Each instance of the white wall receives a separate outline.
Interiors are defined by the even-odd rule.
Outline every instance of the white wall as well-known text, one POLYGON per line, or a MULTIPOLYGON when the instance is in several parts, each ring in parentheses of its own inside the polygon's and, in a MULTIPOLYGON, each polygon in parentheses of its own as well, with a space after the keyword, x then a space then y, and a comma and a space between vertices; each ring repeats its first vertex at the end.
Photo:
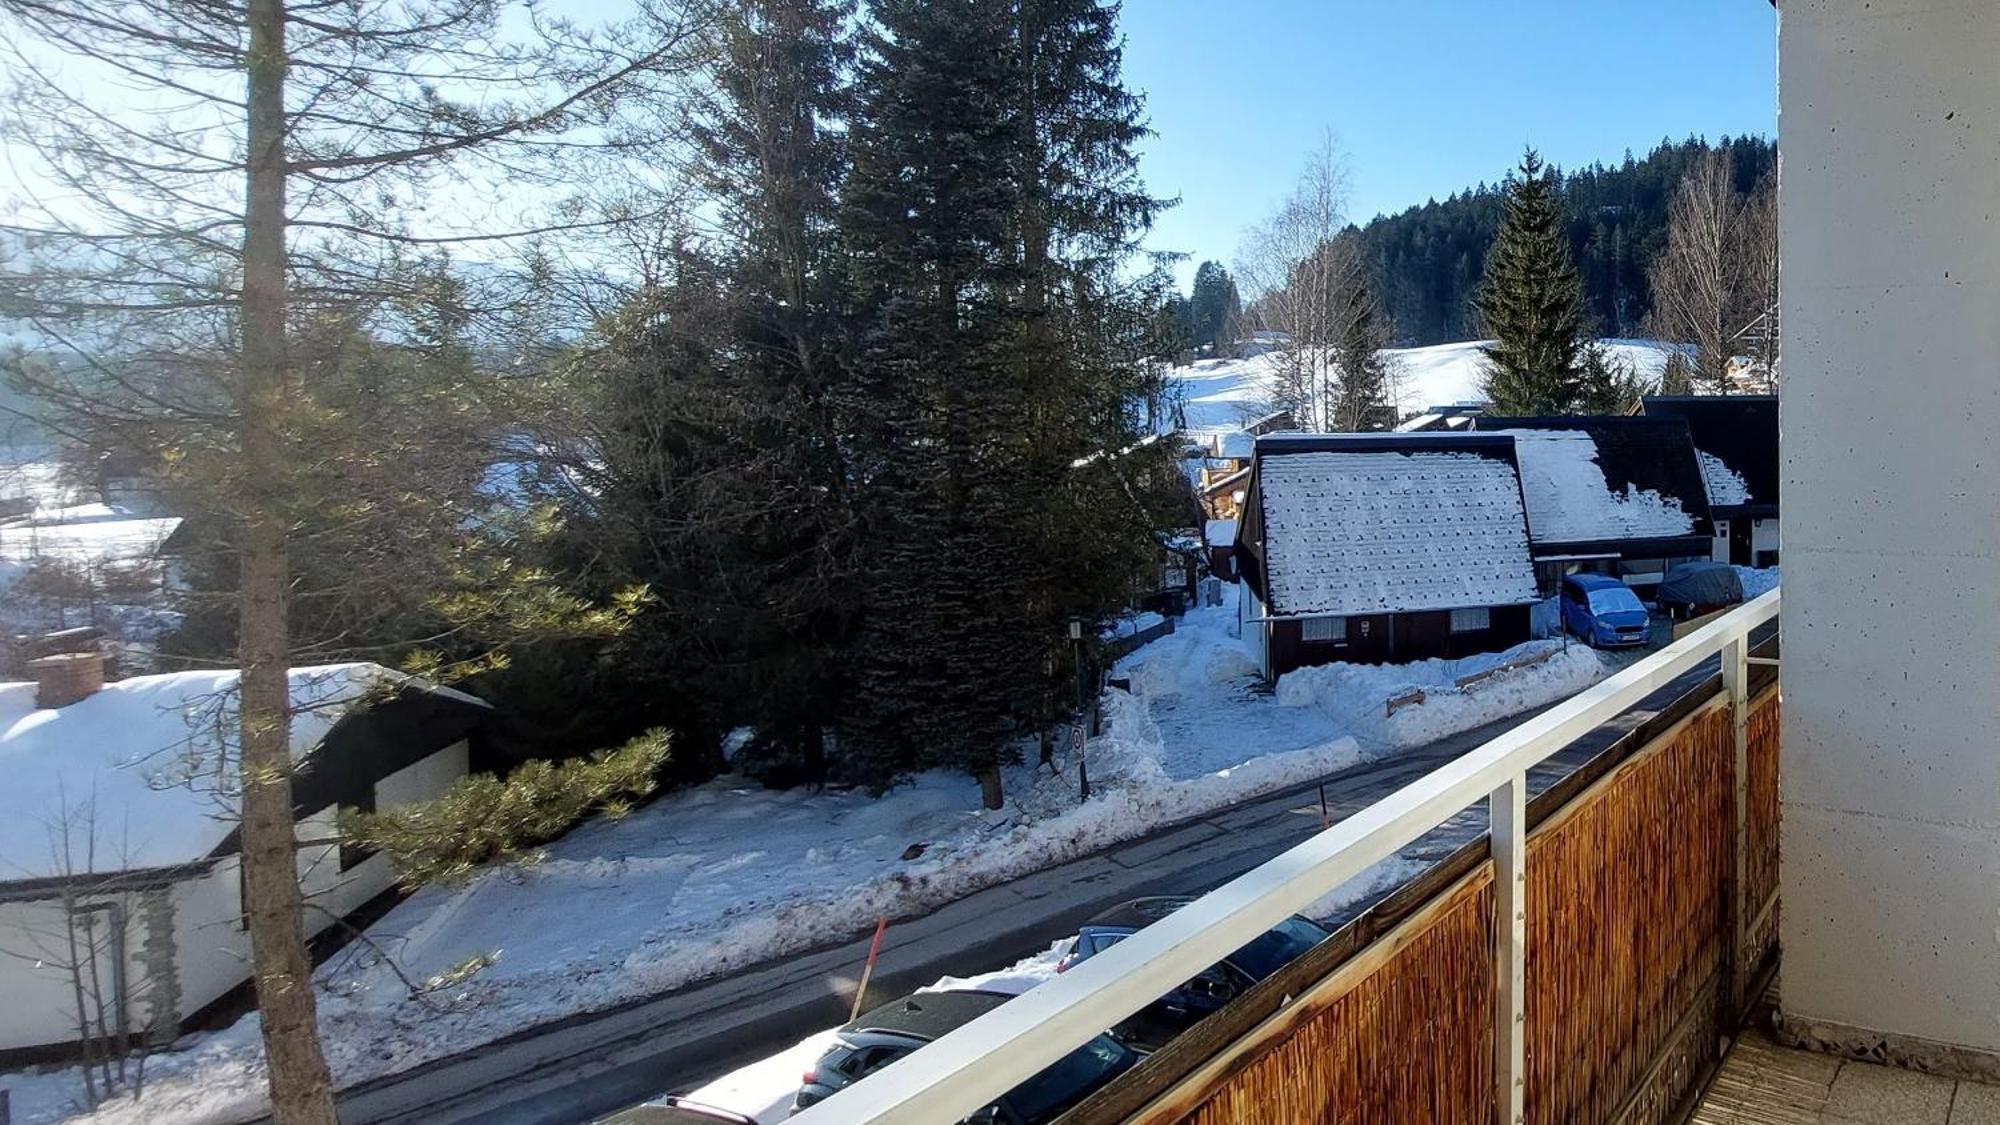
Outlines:
POLYGON ((1990 1050, 2000 1049, 2000 513, 2000 132, 2000 3, 1981 0, 1782 0, 1780 43, 1783 373, 1781 420, 1785 502, 1782 1002, 1787 1018, 1990 1050))
MULTIPOLYGON (((246 981, 250 974, 249 938, 241 923, 241 881, 238 861, 232 855, 217 862, 207 873, 171 885, 173 969, 171 992, 149 970, 145 946, 147 922, 138 893, 89 896, 90 901, 117 900, 130 918, 126 945, 128 1018, 134 1031, 144 1030, 157 1000, 172 994, 175 1021, 184 1020, 246 981)), ((69 971, 55 966, 69 963, 60 900, 0 903, 0 1050, 65 1043, 75 1039, 76 1003, 69 971)), ((314 905, 305 914, 306 930, 315 935, 390 887, 394 877, 386 856, 376 855, 346 871, 340 871, 337 845, 301 848, 299 862, 302 889, 314 905)), ((376 783, 376 806, 382 810, 438 796, 468 770, 468 746, 462 740, 376 783)), ((298 829, 300 840, 328 839, 334 834, 332 809, 301 819, 298 829)), ((106 966, 99 973, 108 997, 111 977, 106 966)))

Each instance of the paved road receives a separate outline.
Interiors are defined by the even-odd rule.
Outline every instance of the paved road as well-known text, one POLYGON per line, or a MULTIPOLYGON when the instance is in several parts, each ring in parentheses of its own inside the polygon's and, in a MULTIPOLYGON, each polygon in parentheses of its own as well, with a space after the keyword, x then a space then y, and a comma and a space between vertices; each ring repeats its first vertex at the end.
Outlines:
MULTIPOLYGON (((568 1125, 630 1105, 665 1090, 683 1090, 845 1020, 868 941, 863 937, 840 946, 774 962, 612 1012, 575 1019, 345 1092, 339 1096, 340 1118, 349 1125, 480 1122, 498 1125, 568 1125)), ((1073 933, 1077 925, 1117 901, 1148 894, 1187 894, 1205 892, 1301 841, 1320 827, 1317 787, 1310 784, 1254 800, 969 896, 929 916, 891 925, 869 994, 887 998, 947 975, 965 975, 1004 966, 1073 933)), ((1522 721, 1524 715, 1330 775, 1325 784, 1333 819, 1340 820, 1522 721)), ((1540 792, 1715 671, 1712 661, 1545 762, 1530 777, 1531 793, 1540 792)), ((1484 807, 1469 811, 1416 845, 1421 854, 1440 856, 1485 830, 1484 807)))

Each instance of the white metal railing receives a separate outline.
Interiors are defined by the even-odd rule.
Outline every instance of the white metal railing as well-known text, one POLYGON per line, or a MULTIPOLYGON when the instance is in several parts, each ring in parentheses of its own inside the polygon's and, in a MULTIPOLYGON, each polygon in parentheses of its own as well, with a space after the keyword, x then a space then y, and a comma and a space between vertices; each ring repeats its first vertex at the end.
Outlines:
POLYGON ((1738 785, 1744 776, 1750 633, 1779 614, 1779 590, 1772 590, 1538 716, 1533 717, 1054 978, 791 1119, 801 1125, 866 1122, 888 1125, 925 1125, 958 1120, 986 1105, 1087 1041, 1223 959, 1257 936, 1477 802, 1488 800, 1495 858, 1496 1100, 1501 1122, 1523 1120, 1525 874, 1527 770, 1711 657, 1721 655, 1725 690, 1734 703, 1738 785))

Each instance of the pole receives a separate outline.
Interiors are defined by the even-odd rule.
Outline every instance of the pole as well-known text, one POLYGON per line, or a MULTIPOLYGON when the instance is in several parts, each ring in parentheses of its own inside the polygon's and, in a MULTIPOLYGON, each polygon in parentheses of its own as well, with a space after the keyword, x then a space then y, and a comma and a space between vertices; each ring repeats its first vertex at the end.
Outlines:
POLYGON ((1069 633, 1072 644, 1076 687, 1076 715, 1072 731, 1078 763, 1080 787, 1080 800, 1089 800, 1090 788, 1087 771, 1087 733, 1085 728, 1087 699, 1085 682, 1084 649, 1082 641, 1082 622, 1080 618, 1072 618, 1069 623, 1069 633))
POLYGON ((1323 830, 1330 826, 1330 817, 1324 784, 1323 780, 1318 787, 1322 826, 1323 830))
POLYGON ((857 987, 850 1013, 849 1023, 857 1019, 861 1012, 866 991, 879 954, 887 923, 886 915, 879 917, 861 977, 857 987))

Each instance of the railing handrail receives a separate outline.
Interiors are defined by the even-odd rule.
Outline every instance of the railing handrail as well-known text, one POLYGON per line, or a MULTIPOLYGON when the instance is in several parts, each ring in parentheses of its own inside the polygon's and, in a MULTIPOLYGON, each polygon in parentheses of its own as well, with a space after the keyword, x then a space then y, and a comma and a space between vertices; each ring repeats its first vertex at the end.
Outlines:
POLYGON ((1478 802, 1513 786, 1511 798, 1518 803, 1527 770, 1728 647, 1741 662, 1751 632, 1778 616, 1780 591, 1773 589, 1622 671, 1488 741, 1107 949, 793 1118, 800 1125, 865 1122, 887 1125, 921 1125, 958 1120, 988 1104, 1083 1043, 1196 976, 1278 923, 1478 802))

